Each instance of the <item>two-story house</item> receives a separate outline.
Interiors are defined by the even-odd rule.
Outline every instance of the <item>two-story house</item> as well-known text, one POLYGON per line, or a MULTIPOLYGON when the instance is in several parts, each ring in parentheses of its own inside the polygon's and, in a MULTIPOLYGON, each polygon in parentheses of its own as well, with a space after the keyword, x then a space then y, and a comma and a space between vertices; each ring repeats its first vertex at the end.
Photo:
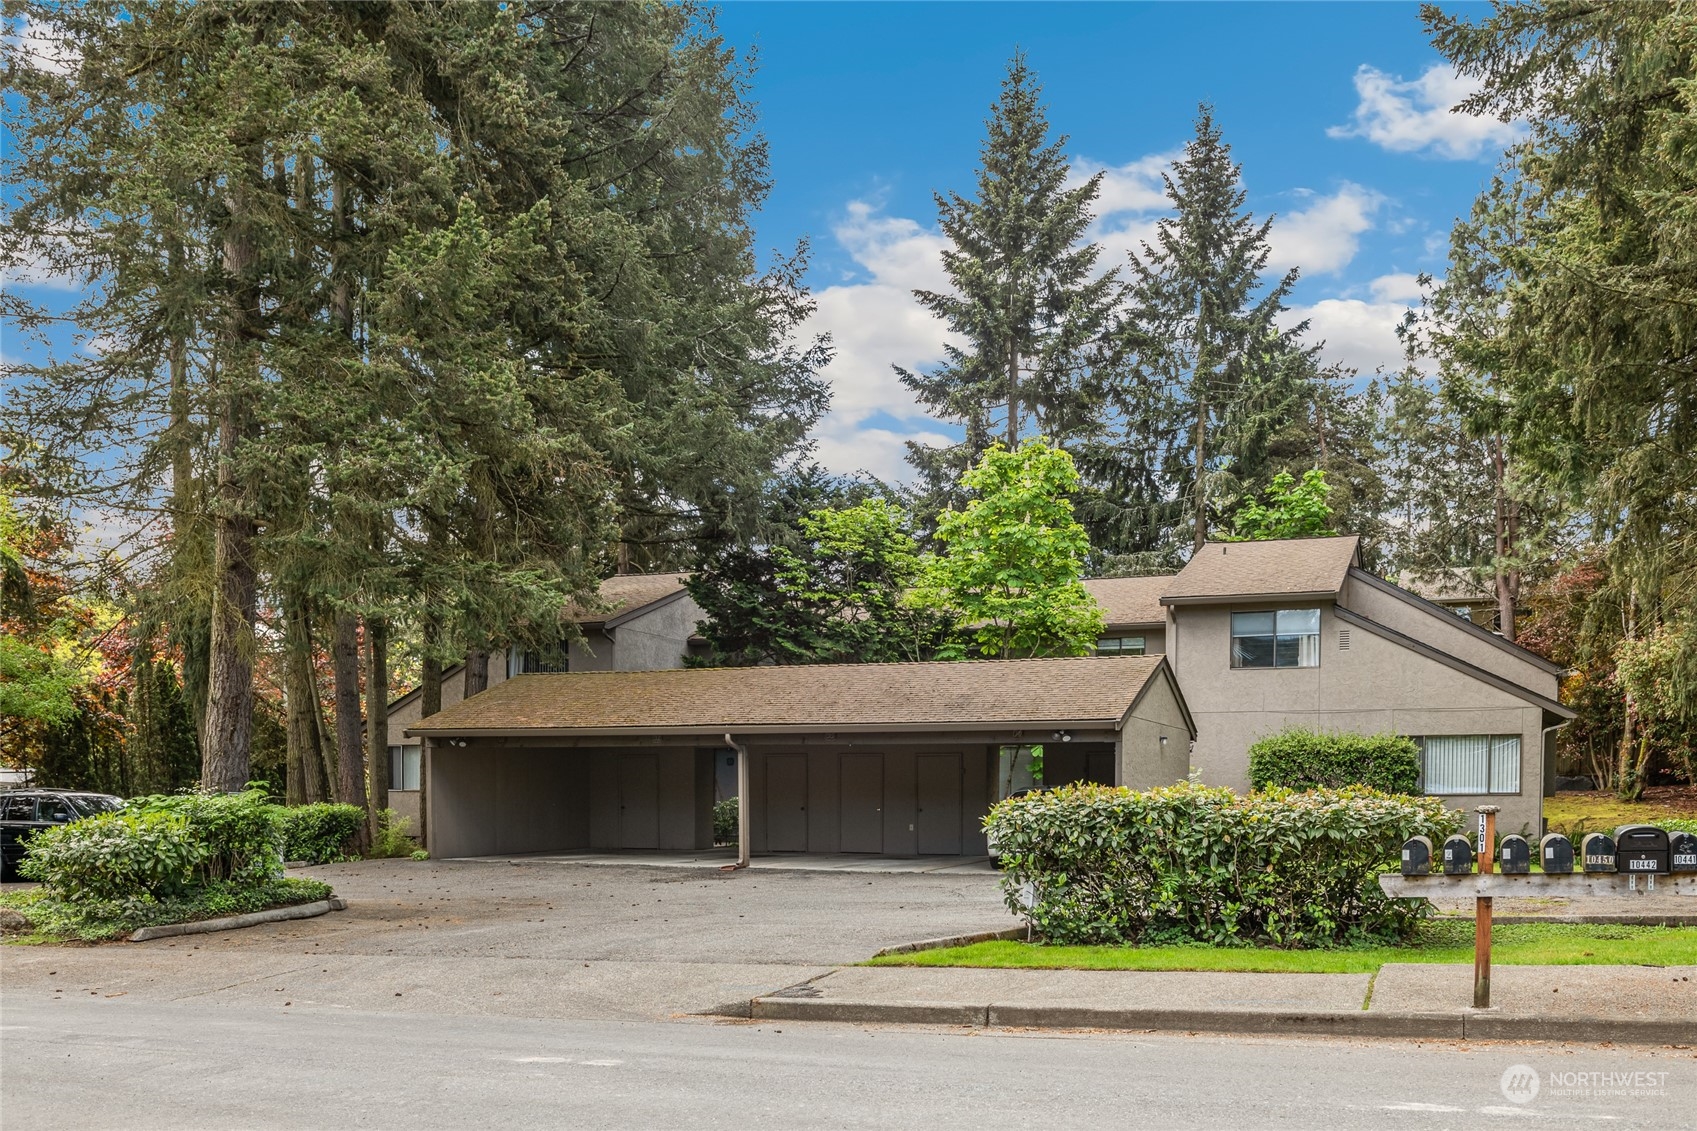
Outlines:
POLYGON ((1248 789, 1248 748, 1256 739, 1292 725, 1365 734, 1392 732, 1413 736, 1422 751, 1422 789, 1465 809, 1485 803, 1501 806, 1500 829, 1541 831, 1541 798, 1553 779, 1553 732, 1574 715, 1558 702, 1561 668, 1458 615, 1363 570, 1357 537, 1334 537, 1257 542, 1209 543, 1174 577, 1159 599, 1167 614, 1167 653, 1199 731, 1191 760, 1208 782, 1248 789))

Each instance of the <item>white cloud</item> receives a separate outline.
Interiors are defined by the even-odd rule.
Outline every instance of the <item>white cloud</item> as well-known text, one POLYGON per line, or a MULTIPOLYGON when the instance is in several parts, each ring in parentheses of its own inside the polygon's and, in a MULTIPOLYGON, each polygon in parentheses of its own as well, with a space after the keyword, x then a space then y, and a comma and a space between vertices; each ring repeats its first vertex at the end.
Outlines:
POLYGON ((1308 342, 1322 344, 1321 356, 1326 362, 1342 364, 1368 377, 1381 368, 1388 373, 1400 370, 1407 362, 1403 344, 1395 332, 1421 293, 1411 274, 1390 274, 1375 279, 1368 285, 1373 299, 1326 298, 1309 305, 1292 306, 1279 319, 1286 327, 1309 321, 1308 342))
POLYGON ((1068 185, 1078 185, 1097 173, 1103 174, 1095 207, 1098 219, 1125 212, 1145 212, 1165 210, 1169 206, 1162 177, 1179 155, 1175 152, 1148 155, 1119 166, 1109 166, 1087 159, 1078 159, 1073 162, 1068 185))
POLYGON ((65 41, 61 32, 51 24, 26 16, 8 28, 5 37, 5 52, 7 59, 25 68, 60 75, 68 74, 78 62, 78 54, 65 41))
POLYGON ((1363 138, 1392 152, 1429 152, 1448 159, 1475 159, 1487 150, 1499 151, 1519 136, 1520 126, 1488 116, 1454 112, 1453 108, 1477 91, 1478 83, 1459 75, 1445 63, 1433 64, 1416 79, 1406 81, 1364 63, 1353 78, 1359 100, 1350 124, 1328 128, 1328 136, 1335 138, 1363 138))
POLYGON ((70 245, 56 238, 51 249, 40 247, 29 249, 17 262, 0 267, 0 287, 33 286, 57 290, 78 291, 84 289, 82 280, 76 273, 55 270, 47 258, 49 250, 58 255, 68 254, 70 245))
POLYGON ((949 336, 945 324, 920 306, 912 293, 915 289, 948 290, 948 282, 940 260, 948 241, 909 218, 885 216, 866 201, 853 201, 833 234, 869 278, 825 288, 815 294, 817 309, 802 329, 803 336, 830 333, 836 352, 823 374, 832 386, 832 410, 815 430, 816 456, 826 468, 845 473, 865 470, 886 478, 905 479, 913 472, 905 463, 903 441, 948 442, 893 371, 895 364, 910 369, 939 363, 949 336), (885 427, 863 427, 865 420, 880 413, 912 428, 901 433, 885 427))
POLYGON ((1306 273, 1319 274, 1335 272, 1348 265, 1359 249, 1360 235, 1373 227, 1375 214, 1385 201, 1379 193, 1347 181, 1334 194, 1317 198, 1306 208, 1276 217, 1269 234, 1269 268, 1277 270, 1299 267, 1306 273))

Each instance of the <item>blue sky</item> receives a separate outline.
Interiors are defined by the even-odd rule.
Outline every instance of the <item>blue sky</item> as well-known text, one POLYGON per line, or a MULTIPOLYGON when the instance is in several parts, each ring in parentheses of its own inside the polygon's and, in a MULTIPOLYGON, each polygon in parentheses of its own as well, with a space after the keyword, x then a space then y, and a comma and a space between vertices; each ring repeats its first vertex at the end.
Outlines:
POLYGON ((1210 101, 1242 172, 1255 214, 1275 213, 1274 260, 1303 268, 1292 318, 1308 317, 1328 356, 1369 373, 1400 358, 1393 328, 1415 294, 1412 275, 1442 272, 1449 228, 1487 180, 1513 128, 1449 112, 1467 92, 1422 35, 1416 4, 800 3, 729 2, 721 6, 718 26, 730 44, 759 52, 754 88, 771 154, 774 189, 757 225, 763 246, 785 249, 804 236, 814 245, 810 281, 821 303, 812 328, 832 333, 839 354, 830 368, 835 408, 816 436, 820 461, 837 470, 903 475, 902 439, 948 434, 918 411, 891 373, 890 365, 921 366, 938 359, 946 332, 910 300, 912 287, 940 285, 933 190, 971 190, 983 125, 1012 51, 1022 47, 1043 83, 1051 122, 1081 172, 1108 169, 1097 233, 1109 260, 1118 263, 1161 213, 1158 171, 1189 137, 1198 101, 1210 101))
MULTIPOLYGON (((1274 215, 1274 267, 1302 267, 1291 320, 1308 318, 1328 357, 1369 373, 1400 358, 1393 328, 1416 295, 1414 274, 1441 274, 1448 230, 1485 182, 1514 128, 1449 112, 1468 91, 1425 41, 1414 4, 1286 3, 773 3, 732 0, 720 7, 718 26, 730 45, 759 53, 753 91, 770 148, 774 188, 757 224, 762 247, 785 250, 807 237, 814 248, 809 280, 820 306, 807 330, 832 334, 838 354, 828 369, 835 407, 816 432, 817 458, 833 470, 904 478, 903 440, 945 439, 950 430, 920 413, 890 367, 922 367, 939 359, 947 331, 911 300, 914 286, 942 288, 933 191, 971 189, 985 119, 1013 50, 1023 48, 1043 83, 1052 126, 1065 135, 1079 175, 1107 171, 1096 230, 1108 262, 1119 262, 1161 215, 1159 172, 1189 137, 1198 101, 1209 101, 1242 169, 1254 212, 1274 215)), ((7 285, 62 308, 72 297, 62 282, 24 277, 7 285)), ((0 346, 14 356, 33 352, 12 340, 0 346)))

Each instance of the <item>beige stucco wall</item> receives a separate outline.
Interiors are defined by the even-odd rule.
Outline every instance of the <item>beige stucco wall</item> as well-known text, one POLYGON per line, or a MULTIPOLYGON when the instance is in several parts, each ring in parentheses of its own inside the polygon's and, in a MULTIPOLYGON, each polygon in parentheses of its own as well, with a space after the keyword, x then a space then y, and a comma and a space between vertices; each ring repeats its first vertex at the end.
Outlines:
POLYGON ((1118 745, 1118 784, 1139 790, 1174 784, 1188 776, 1191 762, 1191 742, 1183 711, 1170 683, 1157 676, 1123 726, 1118 745))
MULTIPOLYGON (((1320 666, 1306 669, 1231 669, 1228 607, 1176 607, 1172 613, 1177 648, 1168 654, 1199 731, 1193 761, 1207 782, 1248 790, 1248 747, 1256 740, 1291 725, 1359 733, 1395 732, 1412 736, 1487 734, 1521 735, 1521 791, 1517 794, 1449 799, 1460 809, 1490 802, 1503 808, 1498 825, 1505 831, 1540 830, 1543 759, 1541 752, 1542 711, 1526 701, 1359 627, 1339 623, 1328 604, 1322 607, 1320 666), (1340 649, 1339 628, 1349 628, 1349 649, 1340 649)), ((1271 605, 1242 605, 1238 609, 1267 608, 1271 605)))
POLYGON ((1404 600, 1354 576, 1346 579, 1341 602, 1345 608, 1439 649, 1456 658, 1509 680, 1549 699, 1556 699, 1559 692, 1559 677, 1511 650, 1481 637, 1467 627, 1468 623, 1454 613, 1427 608, 1404 600))

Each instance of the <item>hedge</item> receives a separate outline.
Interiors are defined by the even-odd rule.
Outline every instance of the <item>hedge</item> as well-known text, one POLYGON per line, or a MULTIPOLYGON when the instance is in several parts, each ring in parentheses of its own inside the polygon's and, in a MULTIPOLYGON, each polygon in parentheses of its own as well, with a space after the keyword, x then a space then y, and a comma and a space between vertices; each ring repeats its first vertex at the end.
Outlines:
POLYGON ((366 811, 351 804, 316 803, 305 805, 276 807, 282 831, 285 859, 318 864, 329 863, 347 859, 349 843, 365 826, 366 811))
POLYGON ((1391 733, 1368 736, 1350 733, 1315 732, 1297 726, 1259 740, 1249 747, 1249 769, 1252 788, 1260 790, 1275 786, 1298 790, 1318 788, 1340 789, 1360 785, 1395 794, 1415 794, 1420 772, 1419 746, 1409 737, 1391 733))
POLYGON ((1461 819, 1438 798, 1395 796, 1365 787, 1297 792, 1276 789, 1248 796, 1191 782, 1145 792, 1094 785, 1069 786, 1006 800, 993 807, 984 825, 1000 851, 1005 899, 1014 913, 1026 916, 1046 941, 1059 944, 1204 943, 1312 946, 1406 938, 1428 910, 1424 901, 1391 901, 1376 884, 1378 875, 1397 866, 1401 844, 1415 834, 1440 840, 1460 828, 1461 819))
POLYGON ((179 814, 123 812, 102 813, 41 831, 31 838, 20 872, 25 878, 38 879, 64 899, 81 902, 124 900, 142 896, 156 899, 181 893, 193 884, 196 869, 208 855, 207 845, 192 832, 186 819, 179 814))

